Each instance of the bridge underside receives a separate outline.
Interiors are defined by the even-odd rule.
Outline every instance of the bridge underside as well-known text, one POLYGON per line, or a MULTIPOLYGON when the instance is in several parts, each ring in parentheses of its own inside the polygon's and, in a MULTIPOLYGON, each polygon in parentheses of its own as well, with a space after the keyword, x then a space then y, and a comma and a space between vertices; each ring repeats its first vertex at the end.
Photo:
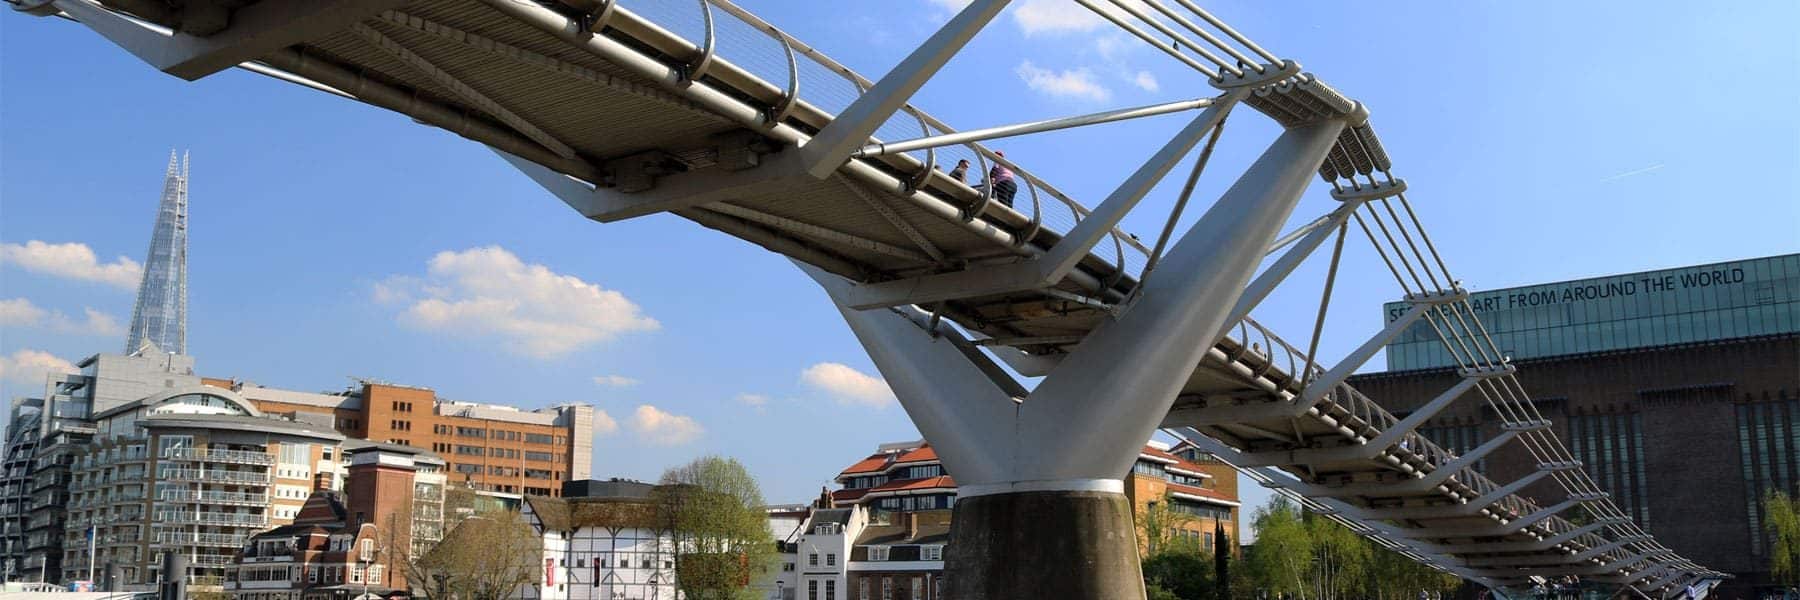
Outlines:
MULTIPOLYGON (((1140 429, 1161 428, 1205 446, 1246 472, 1420 561, 1493 587, 1511 587, 1567 575, 1616 582, 1645 595, 1671 597, 1690 584, 1720 577, 1663 549, 1610 506, 1533 413, 1517 414, 1505 434, 1465 457, 1446 451, 1414 432, 1431 412, 1470 393, 1511 413, 1522 392, 1503 358, 1466 350, 1465 381, 1418 414, 1399 419, 1342 383, 1396 328, 1329 370, 1249 318, 1249 311, 1299 263, 1336 234, 1339 249, 1352 219, 1378 245, 1366 222, 1376 223, 1396 254, 1402 249, 1387 227, 1425 239, 1361 107, 1286 60, 1222 63, 1194 121, 1093 210, 975 141, 896 152, 846 154, 876 142, 955 134, 949 126, 902 102, 931 71, 1005 2, 977 1, 888 78, 871 82, 725 0, 676 9, 650 2, 484 0, 187 2, 182 8, 146 0, 31 0, 16 9, 74 19, 164 71, 190 80, 236 66, 389 110, 489 146, 582 215, 603 223, 668 212, 791 258, 815 271, 855 327, 859 313, 952 340, 1007 406, 1053 402, 1008 382, 989 357, 1026 376, 1057 375, 1084 347, 1128 320, 1151 322, 1158 286, 1231 283, 1230 296, 1205 296, 1217 325, 1186 323, 1186 363, 1158 376, 1169 383, 1135 406, 1157 406, 1140 429), (1154 250, 1115 228, 1118 221, 1235 106, 1243 104, 1278 121, 1303 145, 1308 131, 1325 145, 1271 150, 1270 172, 1239 179, 1254 188, 1316 171, 1333 185, 1344 207, 1279 240, 1271 228, 1235 243, 1242 267, 1193 281, 1201 262, 1176 263, 1185 242, 1165 232, 1154 250), (1480 456, 1504 443, 1527 443, 1542 459, 1539 473, 1515 482, 1491 482, 1473 468, 1480 456), (981 172, 1002 163, 1018 174, 1016 196, 952 178, 945 170, 962 158, 981 172), (1544 506, 1516 495, 1522 486, 1541 479, 1562 483, 1570 497, 1544 506), (1175 268, 1153 271, 1149 264, 1166 257, 1175 268), (1265 253, 1282 256, 1257 272, 1265 253), (898 85, 898 99, 878 97, 898 85)), ((1403 286, 1421 319, 1444 325, 1474 320, 1445 270, 1443 284, 1403 286)), ((1053 479, 1059 467, 956 459, 957 479, 996 484, 1053 479), (1045 477, 983 480, 982 469, 1004 473, 1043 467, 1045 477)), ((1287 194, 1288 209, 1269 209, 1279 226, 1302 187, 1243 202, 1249 211, 1287 194)), ((1107 389, 1085 389, 1066 402, 1106 402, 1107 389)), ((1248 217, 1233 213, 1213 221, 1241 227, 1248 217)), ((1244 57, 1263 51, 1239 37, 1244 57)), ((1180 13, 1223 27, 1201 11, 1180 13)), ((1143 434, 1119 447, 1135 454, 1143 434)))

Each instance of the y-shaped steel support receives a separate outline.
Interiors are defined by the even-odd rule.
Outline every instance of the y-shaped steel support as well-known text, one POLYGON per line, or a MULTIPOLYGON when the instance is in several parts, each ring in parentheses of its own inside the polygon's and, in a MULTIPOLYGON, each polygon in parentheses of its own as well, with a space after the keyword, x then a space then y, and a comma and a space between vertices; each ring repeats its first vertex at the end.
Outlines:
POLYGON ((941 324, 934 332, 929 317, 915 308, 853 309, 853 283, 813 267, 801 265, 829 294, 914 421, 960 485, 946 567, 946 597, 967 600, 1031 597, 1082 598, 1143 598, 1132 510, 1123 494, 1123 477, 1209 347, 1204 341, 1219 330, 1344 124, 1331 120, 1287 130, 1174 246, 1137 300, 1121 316, 1096 328, 1029 394, 957 331, 941 324))

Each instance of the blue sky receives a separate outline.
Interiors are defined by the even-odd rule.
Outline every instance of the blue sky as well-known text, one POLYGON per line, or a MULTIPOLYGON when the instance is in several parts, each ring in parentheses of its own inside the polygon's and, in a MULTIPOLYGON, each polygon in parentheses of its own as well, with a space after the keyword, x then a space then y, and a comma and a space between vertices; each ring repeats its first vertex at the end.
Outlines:
MULTIPOLYGON (((0 280, 0 390, 7 398, 35 391, 29 364, 120 350, 135 288, 125 261, 142 261, 168 150, 193 152, 190 349, 204 374, 299 390, 339 391, 355 376, 433 387, 445 398, 532 406, 592 402, 617 424, 595 442, 594 475, 653 479, 666 467, 709 452, 740 456, 762 480, 770 501, 805 501, 841 468, 884 442, 917 436, 861 349, 818 290, 784 259, 668 215, 603 225, 584 220, 473 143, 396 115, 236 70, 191 83, 160 74, 73 22, 0 15, 0 280)), ((1800 242, 1800 43, 1791 33, 1800 11, 1794 3, 1383 3, 1377 12, 1362 4, 1206 3, 1241 30, 1367 105, 1414 203, 1458 277, 1476 289, 1792 252, 1800 242)), ((915 103, 960 128, 983 126, 1215 94, 1197 75, 1055 0, 1019 0, 920 94, 915 103)), ((953 0, 745 1, 751 10, 874 79, 949 16, 953 0)), ((1187 118, 1171 116, 1005 141, 1008 155, 1092 205, 1187 118)), ((1337 357, 1381 327, 1380 304, 1399 293, 1365 243, 1352 238, 1322 352, 1337 357)), ((1214 198, 1276 133, 1268 120, 1243 110, 1231 122, 1197 197, 1214 198)), ((1255 314, 1292 340, 1305 340, 1317 302, 1324 261, 1315 259, 1255 314)), ((1181 182, 1162 185, 1125 224, 1147 239, 1154 235, 1181 182)), ((1317 184, 1295 214, 1302 221, 1332 208, 1317 184)))

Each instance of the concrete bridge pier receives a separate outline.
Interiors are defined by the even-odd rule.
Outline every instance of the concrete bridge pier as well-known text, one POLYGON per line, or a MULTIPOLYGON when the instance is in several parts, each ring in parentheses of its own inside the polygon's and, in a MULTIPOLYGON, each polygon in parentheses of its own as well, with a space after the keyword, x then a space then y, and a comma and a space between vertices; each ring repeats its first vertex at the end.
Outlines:
MULTIPOLYGON (((1226 319, 1345 123, 1329 121, 1299 126, 1284 133, 1168 252, 1131 305, 1120 307, 1119 316, 1093 331, 1074 351, 1059 357, 1022 357, 1007 348, 995 351, 1002 358, 1033 362, 1048 372, 1035 390, 1027 390, 969 338, 914 307, 850 309, 856 283, 806 265, 801 265, 829 294, 921 432, 960 486, 946 558, 945 599, 992 600, 1020 598, 1125 599, 1144 597, 1133 511, 1123 492, 1123 477, 1208 349, 1226 328, 1226 319)), ((1178 137, 1145 167, 1158 178, 1193 145, 1178 137)))

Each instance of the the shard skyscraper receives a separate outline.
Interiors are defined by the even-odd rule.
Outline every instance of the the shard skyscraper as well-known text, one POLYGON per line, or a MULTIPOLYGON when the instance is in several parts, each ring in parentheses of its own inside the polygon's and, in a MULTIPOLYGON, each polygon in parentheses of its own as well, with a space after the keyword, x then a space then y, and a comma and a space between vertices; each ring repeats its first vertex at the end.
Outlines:
POLYGON ((125 353, 129 355, 144 352, 149 345, 162 352, 186 355, 188 216, 188 157, 182 153, 178 162, 176 153, 172 149, 167 168, 163 190, 129 332, 125 353))

